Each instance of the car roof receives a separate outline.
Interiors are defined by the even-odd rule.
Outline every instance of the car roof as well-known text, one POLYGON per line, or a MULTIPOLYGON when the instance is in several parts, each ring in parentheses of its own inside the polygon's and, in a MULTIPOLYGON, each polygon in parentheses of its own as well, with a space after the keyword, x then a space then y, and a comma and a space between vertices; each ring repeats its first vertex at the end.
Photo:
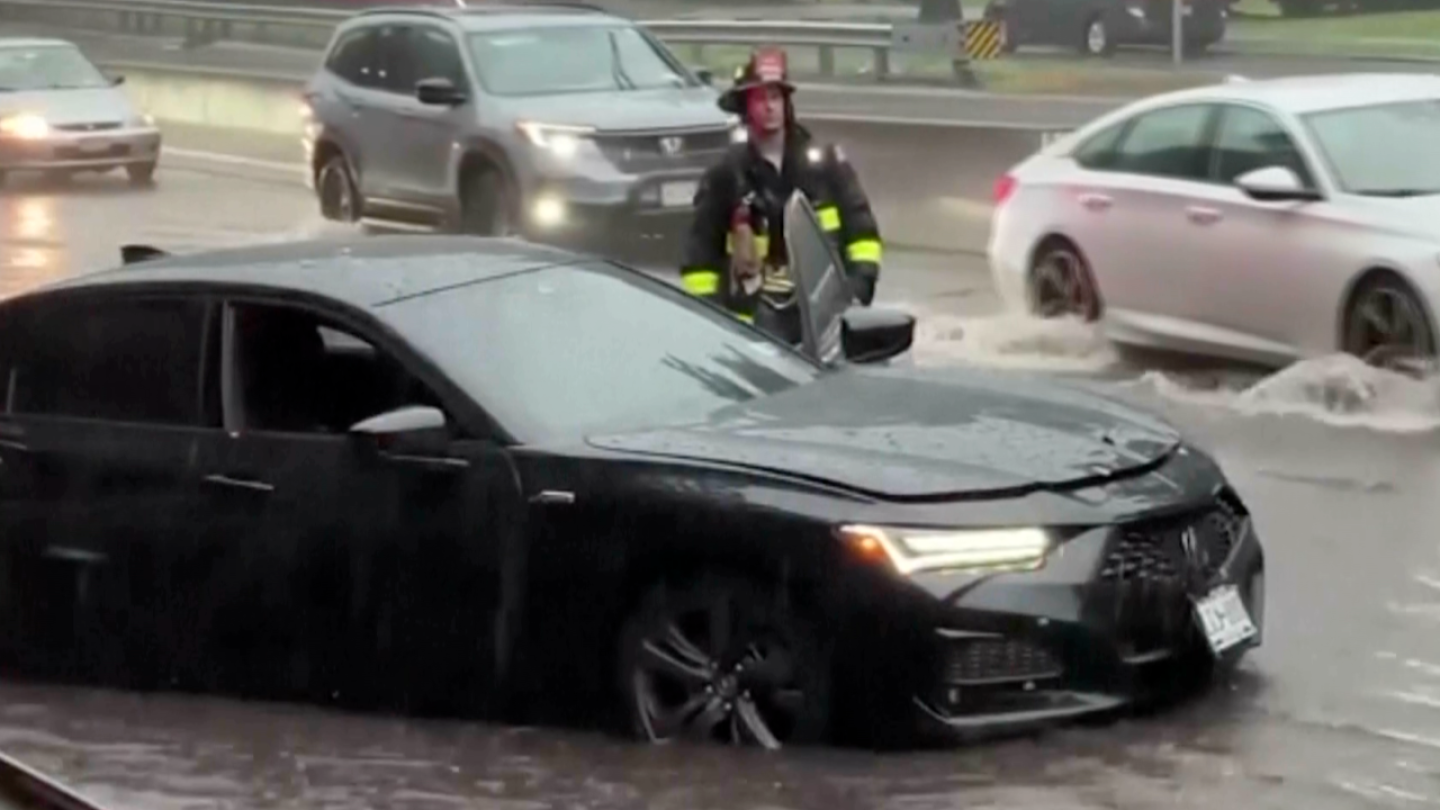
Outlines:
POLYGON ((1296 76, 1251 80, 1236 77, 1224 83, 1166 94, 1152 98, 1153 102, 1188 101, 1249 101, 1294 114, 1305 114, 1327 110, 1387 103, 1440 98, 1440 75, 1397 73, 1355 73, 1296 76))
POLYGON ((74 43, 63 39, 34 37, 18 38, 0 38, 0 49, 11 49, 49 47, 79 47, 74 43))
POLYGON ((620 22, 625 18, 599 7, 580 2, 541 2, 533 4, 518 3, 481 5, 455 8, 447 7, 414 8, 410 7, 380 8, 363 11, 351 18, 351 24, 375 23, 400 18, 426 17, 450 22, 468 31, 477 31, 574 25, 601 22, 620 22))
POLYGON ((542 268, 592 260, 583 255, 513 239, 425 235, 357 236, 344 238, 298 241, 167 256, 60 280, 10 298, 11 303, 63 291, 118 289, 132 285, 203 286, 262 288, 273 292, 321 296, 360 308, 371 309, 400 300, 542 268))

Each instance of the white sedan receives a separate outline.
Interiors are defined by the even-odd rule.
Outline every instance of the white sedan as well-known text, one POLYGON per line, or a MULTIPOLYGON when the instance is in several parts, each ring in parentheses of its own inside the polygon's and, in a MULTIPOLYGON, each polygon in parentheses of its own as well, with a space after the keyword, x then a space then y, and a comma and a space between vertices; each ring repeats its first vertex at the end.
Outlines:
POLYGON ((1342 350, 1382 365, 1409 365, 1435 355, 1440 297, 1440 76, 1352 74, 1233 82, 1153 97, 1126 106, 1044 147, 999 180, 988 254, 997 285, 1008 303, 1046 317, 1069 315, 1098 321, 1115 342, 1278 365, 1342 350))

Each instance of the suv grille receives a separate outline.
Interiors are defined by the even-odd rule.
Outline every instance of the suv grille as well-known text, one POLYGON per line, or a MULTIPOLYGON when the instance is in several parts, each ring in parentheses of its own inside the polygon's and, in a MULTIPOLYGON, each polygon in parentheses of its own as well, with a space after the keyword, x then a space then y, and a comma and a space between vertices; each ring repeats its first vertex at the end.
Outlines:
POLYGON ((118 122, 97 122, 95 123, 83 123, 59 125, 55 126, 54 129, 66 132, 87 132, 106 131, 119 129, 122 125, 118 122))
POLYGON ((730 133, 727 129, 707 130, 660 131, 639 133, 609 133, 596 136, 596 142, 605 156, 622 169, 632 171, 649 171, 709 164, 730 146, 730 133))
POLYGON ((1101 579, 1114 582, 1180 583, 1191 575, 1204 580, 1214 576, 1229 557, 1239 539, 1247 515, 1237 498, 1227 490, 1219 497, 1214 505, 1201 512, 1178 518, 1147 522, 1122 528, 1120 536, 1113 542, 1100 571, 1101 579))

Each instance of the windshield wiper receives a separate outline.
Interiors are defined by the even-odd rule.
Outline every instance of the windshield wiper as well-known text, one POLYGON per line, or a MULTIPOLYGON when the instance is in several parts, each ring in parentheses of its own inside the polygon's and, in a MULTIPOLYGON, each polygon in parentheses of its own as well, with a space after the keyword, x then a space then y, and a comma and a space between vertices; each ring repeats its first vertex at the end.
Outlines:
POLYGON ((636 89, 636 85, 623 68, 617 39, 615 34, 612 30, 608 35, 612 58, 611 73, 618 86, 624 89, 636 89))
POLYGON ((1404 198, 1424 196, 1440 195, 1440 189, 1372 189, 1356 191, 1356 195, 1377 197, 1396 198, 1404 198))

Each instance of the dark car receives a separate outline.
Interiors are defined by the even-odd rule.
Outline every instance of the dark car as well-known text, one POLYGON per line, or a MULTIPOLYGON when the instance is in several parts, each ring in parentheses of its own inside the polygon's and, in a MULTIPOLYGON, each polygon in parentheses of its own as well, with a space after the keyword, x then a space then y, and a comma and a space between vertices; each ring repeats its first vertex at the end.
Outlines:
POLYGON ((484 4, 454 9, 392 9, 363 12, 338 26, 327 55, 304 91, 310 117, 306 138, 320 210, 327 217, 479 235, 521 234, 535 241, 571 247, 602 247, 676 265, 700 176, 742 133, 717 105, 717 94, 704 74, 691 73, 661 42, 634 21, 578 4, 484 4))
POLYGON ((626 724, 651 740, 691 734, 770 746, 860 731, 1001 729, 1114 708, 1154 694, 1176 677, 1230 665, 1261 640, 1263 553, 1244 505, 1214 462, 1158 419, 1075 388, 980 372, 926 372, 874 366, 909 347, 915 322, 904 314, 826 309, 827 257, 803 252, 825 242, 815 218, 793 204, 786 224, 817 355, 835 339, 853 361, 817 362, 660 280, 612 263, 516 241, 435 236, 282 244, 177 257, 131 250, 132 265, 59 283, 0 304, 0 627, 0 664, 7 673, 450 712, 519 714, 553 700, 619 704, 626 724))
MULTIPOLYGON (((1012 51, 1021 46, 1056 46, 1076 49, 1089 56, 1109 56, 1120 46, 1145 45, 1170 45, 1172 41, 1173 0, 991 0, 985 11, 985 18, 1004 21, 1006 31, 1006 48, 1012 51)), ((1181 0, 1183 48, 1190 54, 1200 53, 1222 40, 1226 31, 1227 5, 1223 0, 1181 0)))

